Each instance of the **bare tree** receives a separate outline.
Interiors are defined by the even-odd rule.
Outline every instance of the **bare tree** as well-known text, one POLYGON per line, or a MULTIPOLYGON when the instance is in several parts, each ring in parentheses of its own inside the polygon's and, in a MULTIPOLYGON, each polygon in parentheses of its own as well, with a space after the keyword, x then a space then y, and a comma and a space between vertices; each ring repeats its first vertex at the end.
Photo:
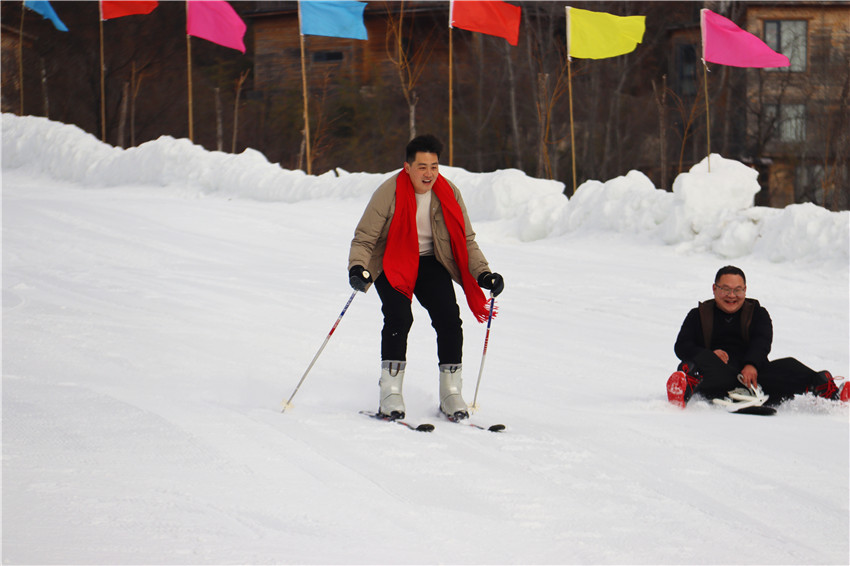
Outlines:
POLYGON ((218 151, 223 151, 223 135, 222 112, 221 96, 219 87, 214 87, 215 110, 216 128, 216 147, 218 151))
POLYGON ((132 64, 130 86, 131 84, 132 95, 130 99, 130 147, 135 147, 136 143, 136 102, 139 95, 142 80, 151 73, 144 71, 144 66, 141 72, 138 71, 134 60, 132 64))
POLYGON ((396 3, 386 2, 387 25, 389 32, 386 37, 386 49, 389 60, 395 65, 403 95, 408 108, 409 118, 408 123, 410 140, 416 136, 416 109, 419 99, 416 88, 431 54, 430 43, 430 33, 424 38, 413 41, 415 30, 413 17, 409 18, 409 23, 405 29, 404 22, 404 13, 405 1, 396 3), (398 7, 397 14, 392 10, 393 5, 398 7))
POLYGON ((555 3, 537 3, 535 12, 523 18, 524 24, 527 66, 530 77, 529 83, 536 122, 536 135, 533 143, 537 153, 536 176, 543 178, 554 178, 557 163, 552 154, 558 144, 557 137, 552 133, 564 130, 556 125, 561 115, 557 110, 557 103, 567 91, 568 81, 565 41, 552 42, 554 38, 561 38, 559 31, 563 25, 563 6, 555 3))
POLYGON ((332 78, 331 73, 325 73, 320 93, 317 99, 309 106, 314 110, 310 113, 312 119, 310 128, 311 134, 310 167, 314 171, 313 163, 329 154, 335 141, 330 129, 343 117, 328 110, 331 103, 332 87, 332 78))
POLYGON ((127 119, 130 93, 130 84, 126 80, 123 84, 119 123, 117 139, 117 147, 125 147, 125 136, 127 119))
POLYGON ((240 76, 236 82, 235 96, 233 118, 233 129, 231 151, 232 153, 236 153, 236 145, 238 132, 239 118, 239 108, 242 89, 244 84, 250 73, 250 70, 245 70, 240 75, 240 76))
POLYGON ((658 87, 654 79, 652 82, 654 96, 658 113, 659 131, 659 150, 661 175, 660 186, 661 189, 667 190, 668 184, 667 143, 666 145, 668 127, 667 122, 666 100, 667 94, 667 74, 662 77, 661 87, 658 87))
POLYGON ((519 120, 517 101, 517 82, 514 67, 511 47, 507 42, 504 43, 506 67, 508 74, 508 85, 511 130, 514 153, 514 167, 521 170, 523 166, 519 120))
POLYGON ((803 170, 796 180, 796 200, 810 201, 835 210, 846 208, 850 181, 848 162, 850 135, 847 131, 850 127, 848 94, 850 96, 850 52, 836 50, 833 45, 833 38, 824 29, 810 34, 809 64, 804 81, 795 85, 797 101, 805 103, 805 141, 796 148, 803 170))

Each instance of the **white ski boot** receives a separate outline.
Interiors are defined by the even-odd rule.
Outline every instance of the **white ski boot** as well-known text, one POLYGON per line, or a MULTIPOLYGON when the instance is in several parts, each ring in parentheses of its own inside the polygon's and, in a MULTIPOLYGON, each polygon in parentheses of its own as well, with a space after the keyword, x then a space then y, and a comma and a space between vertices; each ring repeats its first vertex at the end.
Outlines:
POLYGON ((462 397, 462 364, 442 364, 439 366, 440 372, 440 410, 452 420, 461 420, 469 417, 468 408, 466 403, 462 397))
POLYGON ((381 376, 379 382, 380 394, 379 413, 391 419, 400 419, 405 417, 405 407, 402 395, 402 387, 406 363, 405 361, 393 360, 384 360, 381 364, 381 376))

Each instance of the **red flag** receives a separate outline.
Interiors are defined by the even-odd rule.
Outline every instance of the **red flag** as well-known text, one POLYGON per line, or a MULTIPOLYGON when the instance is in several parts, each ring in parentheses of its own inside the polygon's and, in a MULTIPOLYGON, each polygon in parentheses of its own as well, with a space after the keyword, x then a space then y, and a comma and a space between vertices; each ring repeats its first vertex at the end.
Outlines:
POLYGON ((759 38, 737 26, 734 22, 707 9, 701 9, 701 21, 704 61, 730 66, 752 68, 785 67, 790 66, 790 60, 786 56, 774 51, 759 38))
POLYGON ((238 50, 245 53, 246 49, 243 38, 246 31, 246 25, 231 6, 225 0, 187 0, 187 34, 204 39, 223 46, 238 50))
POLYGON ((451 0, 450 27, 456 27, 470 31, 501 37, 507 40, 509 44, 516 46, 518 42, 521 13, 521 8, 499 0, 451 0))
POLYGON ((141 15, 150 14, 158 5, 158 0, 101 0, 101 19, 104 20, 133 15, 141 15))

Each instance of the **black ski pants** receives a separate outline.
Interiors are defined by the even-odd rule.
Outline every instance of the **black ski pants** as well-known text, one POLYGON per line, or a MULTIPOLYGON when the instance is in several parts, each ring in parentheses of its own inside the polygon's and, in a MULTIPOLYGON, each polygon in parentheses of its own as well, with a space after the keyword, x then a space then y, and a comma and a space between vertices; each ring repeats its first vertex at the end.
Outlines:
MULTIPOLYGON (((813 384, 817 372, 794 358, 789 357, 767 362, 759 371, 757 381, 769 398, 767 404, 775 405, 798 394, 804 394, 813 384)), ((741 369, 725 363, 711 351, 706 350, 697 355, 693 365, 702 378, 694 393, 698 393, 708 398, 724 398, 728 391, 742 386, 737 377, 741 369)))
MULTIPOLYGON (((451 276, 434 256, 420 256, 418 273, 413 295, 429 314, 432 326, 436 330, 438 359, 440 364, 461 364, 463 346, 462 322, 451 276)), ((382 312, 384 316, 384 323, 382 331, 381 352, 381 360, 406 360, 407 338, 413 322, 412 305, 410 300, 402 293, 393 288, 382 272, 375 282, 375 287, 382 302, 382 312)))

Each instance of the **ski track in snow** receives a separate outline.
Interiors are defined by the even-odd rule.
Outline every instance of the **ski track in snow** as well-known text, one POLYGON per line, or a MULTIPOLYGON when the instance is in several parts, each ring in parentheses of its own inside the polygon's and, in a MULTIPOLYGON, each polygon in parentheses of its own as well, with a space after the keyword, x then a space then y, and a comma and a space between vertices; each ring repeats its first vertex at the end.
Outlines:
MULTIPOLYGON (((376 293, 359 294, 287 412, 280 411, 349 296, 345 274, 348 244, 365 199, 264 203, 218 197, 197 198, 159 187, 89 188, 22 172, 3 170, 3 563, 833 563, 848 559, 848 408, 803 397, 785 405, 771 418, 729 415, 707 403, 693 402, 685 412, 667 405, 663 385, 676 364, 671 347, 686 311, 710 293, 711 278, 724 259, 612 235, 566 236, 525 243, 499 237, 498 221, 476 225, 484 253, 507 281, 492 328, 475 421, 487 425, 503 421, 508 432, 496 434, 448 423, 437 418, 437 376, 433 332, 421 307, 415 306, 405 387, 409 422, 433 422, 434 433, 419 433, 357 415, 376 404, 380 310, 376 293)), ((824 267, 742 258, 751 291, 772 312, 776 336, 773 356, 794 355, 810 365, 848 372, 848 273, 824 267)), ((465 312, 465 396, 472 402, 485 330, 465 312)))

